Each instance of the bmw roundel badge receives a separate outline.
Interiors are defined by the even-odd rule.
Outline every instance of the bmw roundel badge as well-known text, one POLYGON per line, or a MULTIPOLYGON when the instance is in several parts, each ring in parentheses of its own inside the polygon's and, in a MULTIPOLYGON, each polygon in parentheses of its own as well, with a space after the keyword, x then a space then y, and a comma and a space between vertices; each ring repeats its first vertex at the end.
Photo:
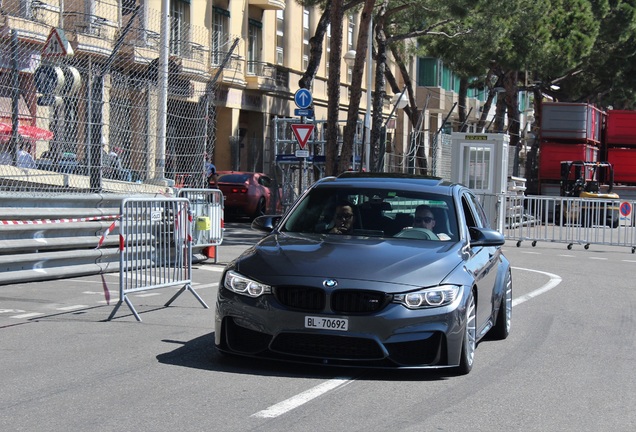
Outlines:
POLYGON ((323 281, 323 285, 328 288, 333 288, 337 286, 337 281, 334 279, 327 279, 323 281))

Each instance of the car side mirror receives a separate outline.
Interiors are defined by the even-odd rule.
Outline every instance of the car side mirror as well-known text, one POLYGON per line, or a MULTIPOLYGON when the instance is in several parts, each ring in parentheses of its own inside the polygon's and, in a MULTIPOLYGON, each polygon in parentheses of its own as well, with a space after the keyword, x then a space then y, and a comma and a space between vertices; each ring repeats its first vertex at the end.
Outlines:
POLYGON ((492 229, 475 227, 469 227, 470 239, 470 246, 500 246, 505 244, 505 238, 503 234, 498 231, 492 229))
POLYGON ((264 215, 258 217, 253 220, 251 224, 251 228, 260 231, 268 233, 272 232, 276 227, 282 218, 282 216, 278 215, 264 215))

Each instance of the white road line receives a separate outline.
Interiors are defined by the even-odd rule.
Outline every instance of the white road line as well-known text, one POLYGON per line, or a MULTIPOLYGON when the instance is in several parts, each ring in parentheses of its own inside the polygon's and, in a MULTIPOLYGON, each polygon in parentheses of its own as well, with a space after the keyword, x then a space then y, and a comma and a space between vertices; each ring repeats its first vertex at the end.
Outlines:
POLYGON ((119 298, 117 297, 113 298, 112 297, 109 301, 105 300, 101 300, 96 303, 102 304, 106 304, 109 305, 119 301, 119 298))
POLYGON ((162 295, 159 293, 147 293, 145 294, 138 294, 134 296, 136 297, 146 297, 162 295))
POLYGON ((56 308, 56 310, 63 311, 67 311, 85 308, 90 307, 86 305, 72 305, 70 306, 56 308))
POLYGON ((32 317, 44 315, 45 314, 41 313, 34 312, 32 313, 27 313, 18 315, 10 316, 10 318, 21 319, 32 318, 32 317))
POLYGON ((540 252, 528 251, 521 251, 521 253, 528 254, 532 254, 537 255, 541 254, 540 252))
POLYGON ((636 260, 622 260, 620 261, 625 262, 636 263, 636 260))
POLYGON ((589 257, 589 259, 596 260, 608 260, 608 258, 600 257, 589 257))
POLYGON ((199 270, 203 270, 215 272, 223 272, 224 268, 224 266, 216 267, 209 267, 205 266, 207 267, 198 267, 195 269, 199 270))
POLYGON ((334 389, 348 384, 352 382, 353 378, 335 378, 320 384, 308 390, 254 414, 250 417, 271 418, 277 417, 298 407, 334 389))
POLYGON ((569 255, 561 254, 557 256, 564 257, 577 257, 574 255, 569 255))
POLYGON ((531 299, 547 292, 555 287, 561 283, 562 279, 560 276, 550 273, 532 269, 516 267, 511 267, 516 270, 527 271, 543 274, 543 275, 547 275, 550 279, 546 284, 539 288, 527 294, 520 297, 515 298, 512 303, 513 307, 520 304, 525 302, 531 299))

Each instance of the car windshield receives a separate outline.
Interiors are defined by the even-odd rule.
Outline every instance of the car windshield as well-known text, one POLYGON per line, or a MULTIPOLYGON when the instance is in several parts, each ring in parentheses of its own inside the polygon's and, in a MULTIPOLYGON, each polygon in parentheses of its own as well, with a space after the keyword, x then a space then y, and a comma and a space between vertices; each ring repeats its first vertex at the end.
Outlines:
POLYGON ((456 240, 458 232, 456 210, 451 196, 402 190, 346 188, 325 186, 312 189, 293 210, 280 230, 284 232, 327 234, 344 234, 373 237, 400 237, 414 239, 437 240, 456 240))
POLYGON ((244 183, 249 179, 249 175, 247 174, 227 174, 219 176, 218 181, 218 182, 231 183, 244 183))

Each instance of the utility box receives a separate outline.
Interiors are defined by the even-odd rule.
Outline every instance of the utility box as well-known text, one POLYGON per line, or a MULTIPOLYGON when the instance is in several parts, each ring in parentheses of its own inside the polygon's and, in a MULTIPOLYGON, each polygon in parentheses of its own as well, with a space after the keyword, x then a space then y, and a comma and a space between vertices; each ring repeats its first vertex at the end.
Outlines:
POLYGON ((492 226, 503 229, 504 211, 504 206, 499 203, 499 198, 504 196, 507 190, 509 173, 508 169, 510 136, 506 134, 462 133, 453 132, 451 136, 452 142, 451 180, 469 187, 480 198, 492 226))

